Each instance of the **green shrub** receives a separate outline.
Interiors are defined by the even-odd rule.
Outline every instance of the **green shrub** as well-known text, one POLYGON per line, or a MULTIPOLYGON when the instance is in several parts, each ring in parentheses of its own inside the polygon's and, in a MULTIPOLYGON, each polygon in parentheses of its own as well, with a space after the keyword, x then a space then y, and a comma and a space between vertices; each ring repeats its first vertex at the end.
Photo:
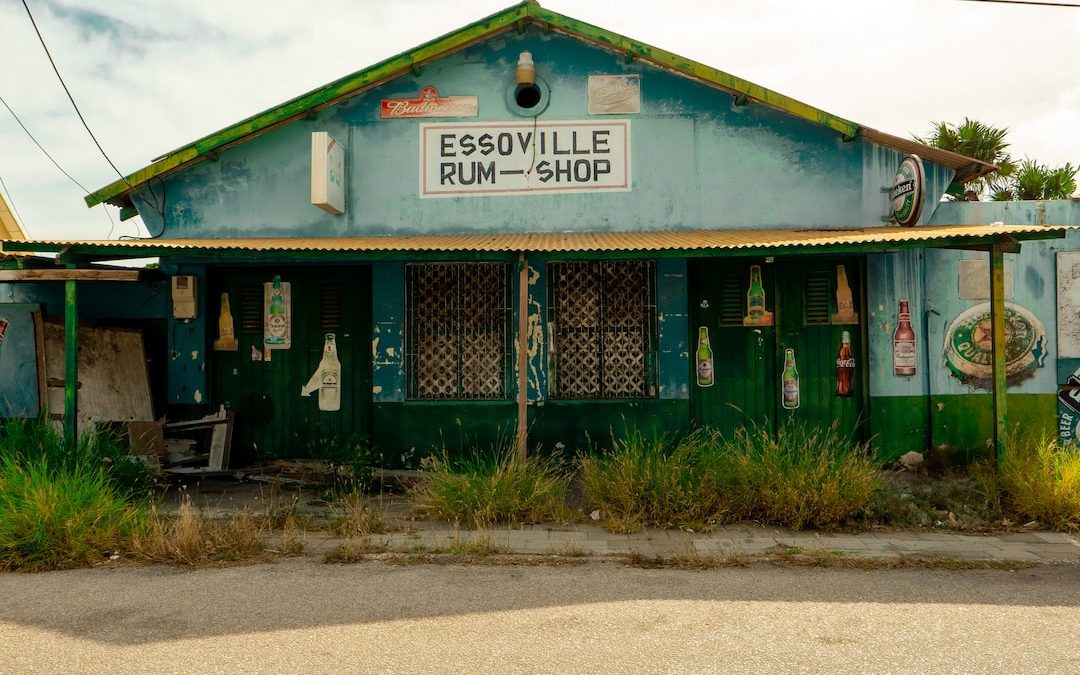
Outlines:
POLYGON ((613 531, 630 532, 648 525, 660 527, 700 528, 724 518, 728 509, 727 501, 718 489, 721 466, 706 460, 715 454, 707 449, 715 449, 718 438, 712 431, 698 431, 678 441, 666 436, 648 438, 639 430, 630 430, 623 439, 613 438, 612 447, 600 455, 585 457, 580 462, 585 495, 601 512, 604 525, 613 531))
POLYGON ((1052 439, 1044 437, 1039 440, 1032 440, 1011 444, 1000 465, 998 483, 1005 508, 1059 529, 1080 529, 1080 447, 1074 444, 1063 445, 1052 439))
POLYGON ((455 463, 449 461, 445 454, 440 458, 431 458, 424 463, 421 480, 410 490, 416 509, 421 513, 478 528, 497 523, 537 522, 561 518, 565 512, 564 499, 570 476, 561 468, 559 458, 530 455, 523 460, 514 449, 506 445, 455 463))
POLYGON ((0 457, 0 568, 8 570, 35 571, 82 567, 102 561, 104 553, 122 548, 139 524, 144 511, 130 503, 112 484, 102 469, 74 463, 69 467, 56 468, 44 457, 21 461, 11 454, 0 457))
POLYGON ((148 465, 129 454, 125 438, 118 431, 102 427, 84 431, 80 436, 74 449, 68 448, 61 433, 47 420, 8 419, 0 423, 0 457, 9 458, 24 464, 41 460, 50 470, 76 472, 86 467, 100 469, 107 482, 126 496, 137 498, 144 497, 154 484, 154 472, 148 465))
POLYGON ((624 439, 614 439, 611 449, 598 456, 582 459, 582 472, 586 497, 601 511, 605 526, 617 531, 632 531, 646 525, 697 529, 714 523, 753 520, 799 529, 806 526, 821 527, 839 524, 865 510, 879 484, 879 474, 866 445, 847 442, 834 427, 820 429, 788 422, 775 432, 763 426, 741 429, 728 439, 711 430, 699 430, 677 441, 666 438, 648 439, 639 432, 630 431, 624 439))
POLYGON ((880 485, 880 475, 867 444, 852 443, 838 432, 835 426, 820 428, 798 423, 785 423, 774 433, 761 426, 740 429, 726 446, 726 457, 735 464, 728 474, 735 477, 735 483, 722 486, 738 495, 740 509, 745 517, 798 529, 808 526, 821 527, 839 524, 865 510, 880 485))

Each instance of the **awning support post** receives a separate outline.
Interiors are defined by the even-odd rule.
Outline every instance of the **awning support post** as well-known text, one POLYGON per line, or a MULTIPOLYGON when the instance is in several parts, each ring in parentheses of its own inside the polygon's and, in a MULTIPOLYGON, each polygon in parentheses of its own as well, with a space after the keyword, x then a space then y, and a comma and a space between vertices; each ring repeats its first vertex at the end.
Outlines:
POLYGON ((1007 415, 1006 395, 1007 391, 1006 372, 1006 348, 1007 338, 1005 320, 1004 274, 1004 245, 996 243, 990 249, 990 285, 992 340, 992 390, 994 427, 993 432, 993 441, 998 464, 1003 460, 1006 452, 1007 415))
POLYGON ((78 416, 77 412, 78 386, 78 328, 77 283, 75 279, 67 279, 65 283, 65 334, 64 414, 63 429, 65 442, 69 452, 76 450, 78 438, 78 416))
POLYGON ((517 382, 517 422, 516 445, 519 458, 523 461, 527 455, 527 411, 528 381, 527 376, 528 358, 528 265, 524 250, 519 255, 518 303, 517 368, 518 373, 517 382))

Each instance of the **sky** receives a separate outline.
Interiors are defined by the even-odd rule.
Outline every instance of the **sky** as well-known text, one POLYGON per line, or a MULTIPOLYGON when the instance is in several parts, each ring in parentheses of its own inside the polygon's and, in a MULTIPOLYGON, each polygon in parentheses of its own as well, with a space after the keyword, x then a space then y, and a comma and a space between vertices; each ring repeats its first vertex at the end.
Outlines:
MULTIPOLYGON (((1075 66, 1080 28, 1080 9, 944 0, 713 0, 666 0, 540 0, 544 7, 713 66, 857 123, 899 135, 927 134, 932 121, 960 122, 965 116, 1008 129, 1012 155, 1055 165, 1080 162, 1080 83, 1075 66)), ((237 121, 507 7, 512 0, 323 0, 317 3, 223 0, 26 0, 86 121, 113 162, 126 174, 143 167, 154 158, 237 121)), ((62 168, 92 192, 118 178, 80 123, 49 64, 20 0, 0 0, 0 95, 62 168)), ((138 235, 139 219, 121 222, 114 207, 86 208, 79 189, 38 150, 8 112, 0 106, 0 176, 21 223, 33 238, 110 238, 138 235)))

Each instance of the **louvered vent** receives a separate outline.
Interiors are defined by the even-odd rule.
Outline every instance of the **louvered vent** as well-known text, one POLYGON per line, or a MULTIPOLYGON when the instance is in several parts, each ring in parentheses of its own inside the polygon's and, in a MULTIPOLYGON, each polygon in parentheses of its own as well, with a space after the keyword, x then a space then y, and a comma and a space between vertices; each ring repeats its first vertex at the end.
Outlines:
POLYGON ((809 325, 830 323, 830 275, 828 271, 816 271, 807 273, 804 279, 804 293, 805 323, 809 325))
POLYGON ((245 285, 241 287, 240 310, 240 323, 242 332, 262 332, 263 328, 263 287, 258 285, 245 285))
POLYGON ((749 271, 744 268, 738 268, 726 271, 719 281, 719 324, 726 326, 742 326, 744 314, 746 313, 746 296, 749 283, 749 271))
POLYGON ((340 332, 342 324, 342 302, 341 287, 337 285, 323 285, 321 289, 320 306, 320 327, 322 332, 340 332))

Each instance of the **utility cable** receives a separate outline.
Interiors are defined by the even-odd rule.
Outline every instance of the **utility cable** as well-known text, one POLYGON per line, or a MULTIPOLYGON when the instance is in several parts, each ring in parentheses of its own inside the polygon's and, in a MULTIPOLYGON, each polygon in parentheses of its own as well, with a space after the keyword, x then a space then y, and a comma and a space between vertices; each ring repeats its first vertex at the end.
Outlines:
POLYGON ((1007 5, 1017 5, 1040 6, 1055 7, 1080 8, 1080 4, 1059 2, 1051 2, 1031 0, 958 0, 960 1, 993 3, 1007 5))
MULTIPOLYGON (((6 101, 0 96, 0 102, 7 110, 30 139, 37 147, 52 163, 58 170, 85 193, 89 195, 90 191, 62 167, 58 162, 42 145, 30 131, 6 101)), ((106 238, 111 239, 116 224, 108 210, 102 204, 104 212, 110 223, 110 229, 106 238)))
MULTIPOLYGON (((101 154, 116 173, 132 192, 138 194, 136 189, 120 171, 109 157, 87 123, 64 80, 38 27, 26 0, 21 0, 23 6, 51 65, 76 113, 79 119, 101 154)), ((164 217, 163 209, 157 203, 155 195, 153 208, 164 217)), ((153 190, 149 192, 153 197, 153 190)))

